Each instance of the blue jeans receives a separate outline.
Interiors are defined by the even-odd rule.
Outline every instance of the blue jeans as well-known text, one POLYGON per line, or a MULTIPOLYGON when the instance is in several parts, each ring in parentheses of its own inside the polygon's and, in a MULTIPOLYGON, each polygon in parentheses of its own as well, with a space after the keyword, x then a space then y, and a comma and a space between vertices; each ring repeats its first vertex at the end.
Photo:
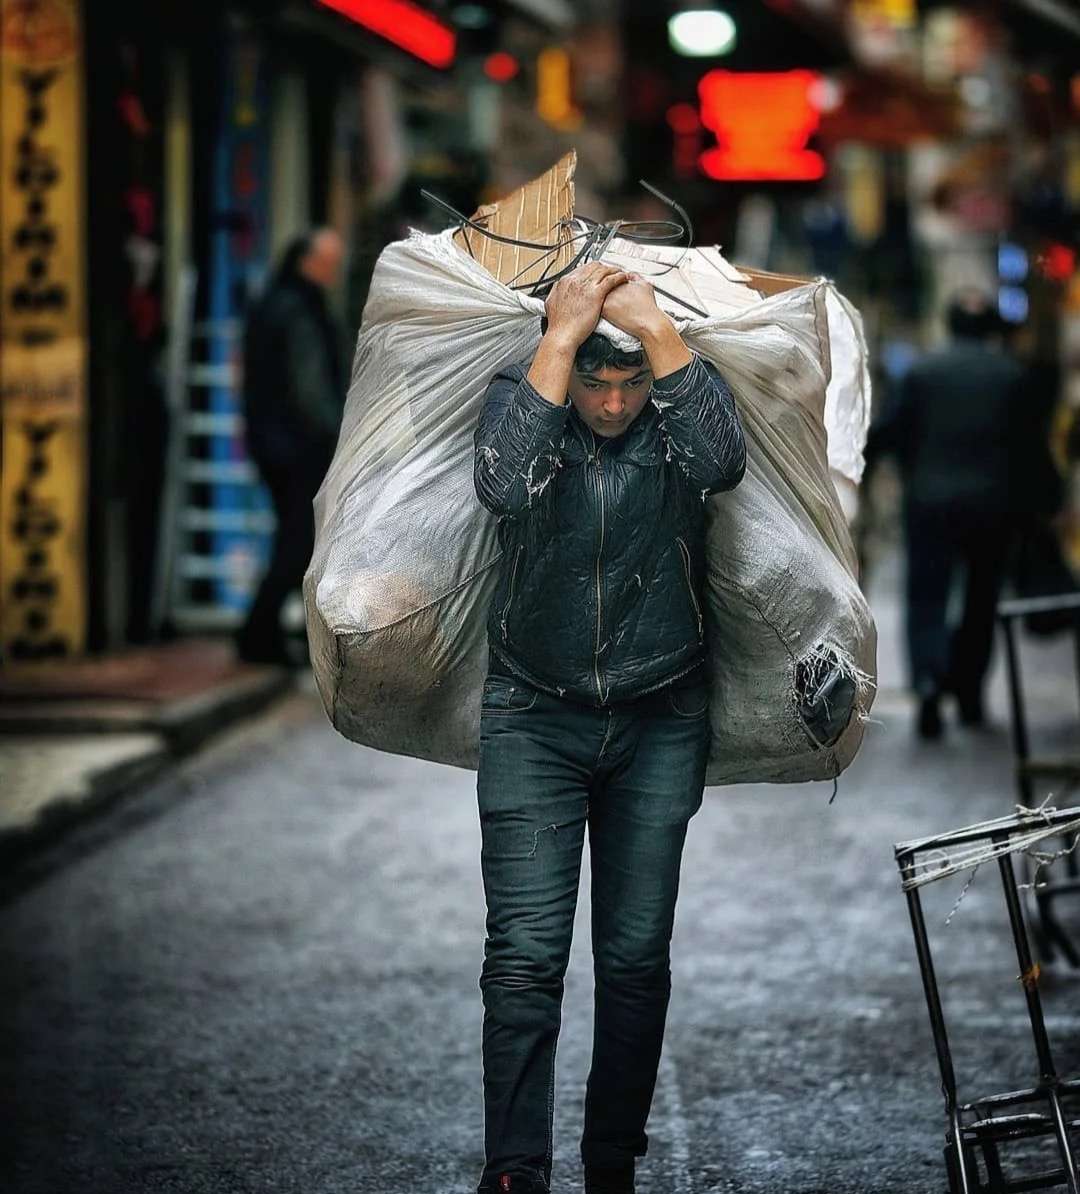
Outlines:
POLYGON ((654 1091, 671 988, 670 947, 683 846, 689 821, 701 805, 709 745, 707 682, 702 669, 673 686, 601 709, 549 694, 496 669, 485 680, 481 714, 478 801, 482 838, 481 865, 487 904, 486 937, 481 977, 486 1161, 479 1189, 496 1189, 500 1174, 537 1177, 551 1184, 554 1067, 565 971, 568 963, 586 823, 589 831, 595 1008, 592 1060, 586 1089, 582 1162, 603 1166, 626 1164, 647 1151, 646 1123, 654 1091))

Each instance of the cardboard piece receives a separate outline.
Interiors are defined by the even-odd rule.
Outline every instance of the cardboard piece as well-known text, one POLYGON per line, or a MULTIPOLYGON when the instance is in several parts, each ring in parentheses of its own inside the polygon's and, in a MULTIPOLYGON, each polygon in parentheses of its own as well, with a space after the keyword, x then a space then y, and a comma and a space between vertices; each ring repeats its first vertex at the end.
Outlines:
MULTIPOLYGON (((560 246, 553 251, 500 243, 465 225, 454 233, 453 241, 505 285, 538 282, 544 275, 555 275, 573 260, 578 242, 572 241, 575 192, 576 151, 571 150, 546 172, 493 203, 480 206, 470 218, 493 234, 536 244, 560 246)), ((723 259, 716 246, 696 248, 697 256, 706 258, 716 276, 710 289, 720 288, 732 310, 746 305, 735 296, 742 286, 759 295, 770 296, 805 284, 812 280, 735 266, 723 259)), ((647 260, 670 262, 682 256, 682 250, 665 246, 641 246, 618 237, 603 254, 603 260, 640 270, 647 260)), ((697 261, 667 275, 663 286, 699 307, 722 296, 696 290, 690 279, 690 271, 701 263, 697 261)), ((685 308, 661 302, 673 314, 687 315, 685 308)))
POLYGON ((574 215, 576 152, 571 150, 546 172, 492 204, 481 205, 471 218, 493 234, 545 245, 559 244, 557 251, 536 250, 498 242, 466 226, 454 233, 454 242, 471 255, 502 283, 516 285, 537 281, 545 274, 556 274, 570 263, 575 253, 574 231, 569 222, 574 215))
POLYGON ((768 297, 808 284, 815 279, 780 274, 762 270, 756 270, 749 267, 735 266, 741 273, 745 274, 747 279, 746 284, 768 297))

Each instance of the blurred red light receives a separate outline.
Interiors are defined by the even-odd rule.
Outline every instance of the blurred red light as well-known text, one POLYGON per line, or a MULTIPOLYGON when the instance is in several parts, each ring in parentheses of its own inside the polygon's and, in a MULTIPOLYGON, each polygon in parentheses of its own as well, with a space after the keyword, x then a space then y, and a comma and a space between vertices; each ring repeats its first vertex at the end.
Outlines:
POLYGON ((689 134, 697 132, 702 127, 696 108, 688 103, 677 103, 668 108, 666 116, 669 125, 676 134, 689 134))
POLYGON ((718 145, 701 153, 699 163, 706 176, 722 180, 812 181, 824 177, 826 164, 820 154, 806 147, 807 138, 817 129, 821 115, 811 101, 811 89, 820 84, 820 75, 803 69, 784 72, 733 72, 713 69, 698 82, 702 123, 716 135, 718 145))
POLYGON ((430 65, 441 68, 449 67, 454 61, 456 49, 456 36, 453 29, 425 10, 407 0, 316 0, 322 5, 335 11, 384 38, 430 65))
POLYGON ((1037 265, 1044 276, 1053 281, 1063 282, 1071 278, 1076 267, 1076 251, 1066 245, 1059 243, 1052 243, 1037 259, 1037 265))
POLYGON ((510 81, 518 74, 520 67, 518 60, 512 55, 504 51, 498 51, 489 55, 484 62, 484 73, 495 82, 504 83, 510 81))

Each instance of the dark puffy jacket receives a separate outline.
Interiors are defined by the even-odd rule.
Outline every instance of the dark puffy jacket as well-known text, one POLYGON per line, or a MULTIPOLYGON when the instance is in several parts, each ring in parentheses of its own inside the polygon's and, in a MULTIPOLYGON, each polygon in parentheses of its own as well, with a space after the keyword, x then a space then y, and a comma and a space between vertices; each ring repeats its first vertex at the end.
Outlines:
POLYGON ((300 276, 273 282, 250 314, 245 330, 243 398, 249 450, 259 465, 292 465, 306 453, 329 462, 338 433, 344 397, 343 372, 336 332, 320 288, 300 276))
POLYGON ((957 512, 1004 513, 1017 509, 1035 483, 1044 450, 1038 435, 1045 426, 1043 397, 1025 385, 1025 372, 1015 360, 978 341, 960 338, 918 361, 901 380, 891 401, 870 431, 866 452, 868 461, 885 452, 895 452, 904 474, 906 499, 917 506, 944 507, 957 512))
POLYGON ((546 400, 526 379, 527 366, 514 365, 497 373, 489 385, 475 435, 474 482, 481 503, 500 517, 498 535, 504 556, 488 622, 489 648, 505 665, 538 688, 596 705, 633 697, 666 685, 702 663, 706 655, 702 595, 705 567, 705 495, 733 488, 744 475, 745 445, 732 393, 715 368, 696 355, 688 366, 653 383, 648 402, 623 434, 611 438, 597 437, 569 402, 558 406, 546 400))

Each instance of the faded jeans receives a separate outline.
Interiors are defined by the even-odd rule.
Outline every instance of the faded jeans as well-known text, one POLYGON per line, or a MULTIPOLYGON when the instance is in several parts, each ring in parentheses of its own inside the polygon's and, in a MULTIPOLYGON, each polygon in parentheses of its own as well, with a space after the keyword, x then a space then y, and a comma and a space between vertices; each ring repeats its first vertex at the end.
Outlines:
POLYGON ((500 1174, 539 1177, 549 1186, 553 1146, 554 1066, 586 825, 589 832, 595 998, 592 1061, 586 1089, 581 1155, 583 1163, 618 1166, 648 1151, 645 1127, 654 1091, 671 988, 670 947, 683 847, 689 821, 701 805, 709 743, 706 684, 703 668, 670 687, 601 709, 546 693, 509 674, 493 659, 482 699, 478 792, 487 919, 482 971, 485 1164, 479 1189, 496 1189, 500 1174))

